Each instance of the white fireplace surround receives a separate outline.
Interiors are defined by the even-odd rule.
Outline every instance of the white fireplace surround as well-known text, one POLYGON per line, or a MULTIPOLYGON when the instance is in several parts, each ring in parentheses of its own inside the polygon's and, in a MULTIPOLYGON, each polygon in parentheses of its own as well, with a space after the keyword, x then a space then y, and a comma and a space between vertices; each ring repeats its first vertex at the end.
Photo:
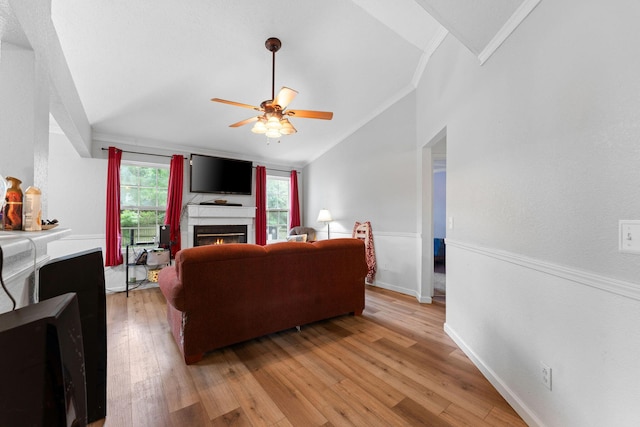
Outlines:
POLYGON ((247 243, 255 243, 255 223, 256 207, 231 206, 219 205, 205 205, 189 204, 187 208, 188 241, 186 247, 194 247, 194 226, 199 225, 247 225, 247 243))

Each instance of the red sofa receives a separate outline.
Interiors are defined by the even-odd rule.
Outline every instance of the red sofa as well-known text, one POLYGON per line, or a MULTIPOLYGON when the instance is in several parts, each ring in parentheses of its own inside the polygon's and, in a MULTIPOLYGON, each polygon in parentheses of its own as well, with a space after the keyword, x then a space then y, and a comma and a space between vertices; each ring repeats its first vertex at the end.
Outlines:
POLYGON ((235 244, 213 245, 184 249, 177 253, 174 266, 164 268, 159 274, 159 286, 167 301, 168 311, 167 315, 170 328, 187 364, 197 363, 208 352, 225 346, 297 326, 349 313, 360 315, 364 308, 364 280, 367 273, 364 243, 357 239, 332 239, 312 243, 286 242, 262 246, 250 244, 235 244))

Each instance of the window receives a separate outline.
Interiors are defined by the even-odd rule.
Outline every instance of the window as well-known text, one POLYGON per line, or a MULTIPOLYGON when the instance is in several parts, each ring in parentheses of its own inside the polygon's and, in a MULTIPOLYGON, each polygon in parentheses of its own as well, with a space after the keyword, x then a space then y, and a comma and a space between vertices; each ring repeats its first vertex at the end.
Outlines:
POLYGON ((271 176, 267 176, 267 241, 271 241, 286 240, 288 230, 289 210, 290 212, 289 201, 289 190, 290 186, 288 177, 271 176))
POLYGON ((125 246, 129 243, 131 230, 134 235, 133 242, 154 242, 160 225, 164 223, 166 209, 168 189, 169 171, 168 167, 141 166, 133 164, 123 164, 120 171, 121 191, 120 211, 121 215, 122 245, 125 246))

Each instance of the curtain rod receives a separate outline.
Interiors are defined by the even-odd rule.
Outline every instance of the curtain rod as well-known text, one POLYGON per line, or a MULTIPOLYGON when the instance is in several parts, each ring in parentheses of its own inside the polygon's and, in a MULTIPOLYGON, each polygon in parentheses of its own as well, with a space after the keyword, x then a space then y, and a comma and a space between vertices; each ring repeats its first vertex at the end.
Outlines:
MULTIPOLYGON (((156 156, 161 157, 172 158, 172 156, 168 155, 139 152, 117 149, 124 153, 136 154, 145 155, 156 156)), ((283 172, 289 172, 295 169, 287 170, 283 170, 272 168, 266 168, 269 170, 283 172)), ((101 151, 108 151, 108 148, 101 147, 101 151)), ((183 156, 184 160, 188 160, 188 157, 183 156)), ((296 170, 297 174, 301 173, 302 172, 296 170)), ((253 166, 254 170, 257 166, 253 166)))
MULTIPOLYGON (((267 170, 272 171, 286 172, 290 172, 293 170, 295 170, 297 174, 298 174, 302 173, 300 171, 295 169, 285 170, 278 169, 267 167, 265 167, 267 170)), ((253 169, 256 169, 257 166, 253 166, 253 169)))
MULTIPOLYGON (((133 151, 129 151, 116 148, 120 151, 124 153, 136 154, 154 156, 170 158, 172 158, 172 155, 166 155, 150 153, 139 152, 133 151)), ((107 151, 110 149, 102 147, 101 150, 103 151, 107 151)), ((185 160, 189 158, 183 156, 185 160)))

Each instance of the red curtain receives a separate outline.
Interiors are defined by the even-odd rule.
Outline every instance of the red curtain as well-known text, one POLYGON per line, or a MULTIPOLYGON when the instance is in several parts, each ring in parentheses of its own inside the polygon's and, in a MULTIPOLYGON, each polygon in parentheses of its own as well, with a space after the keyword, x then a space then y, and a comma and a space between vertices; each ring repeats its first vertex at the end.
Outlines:
POLYGON ((267 236, 266 197, 266 168, 262 166, 256 166, 256 224, 255 228, 256 236, 255 235, 256 244, 266 246, 267 236))
POLYGON ((182 207, 184 160, 183 155, 173 155, 171 159, 167 206, 165 218, 165 224, 170 224, 170 241, 172 242, 171 249, 172 255, 175 255, 181 248, 180 221, 182 207))
POLYGON ((108 162, 107 188, 106 209, 106 238, 105 261, 105 266, 116 266, 123 263, 121 247, 122 238, 120 224, 120 167, 122 151, 114 147, 109 147, 108 162))
POLYGON ((290 205, 289 226, 289 230, 296 226, 300 226, 300 211, 298 195, 298 190, 297 173, 294 169, 290 173, 290 205))

